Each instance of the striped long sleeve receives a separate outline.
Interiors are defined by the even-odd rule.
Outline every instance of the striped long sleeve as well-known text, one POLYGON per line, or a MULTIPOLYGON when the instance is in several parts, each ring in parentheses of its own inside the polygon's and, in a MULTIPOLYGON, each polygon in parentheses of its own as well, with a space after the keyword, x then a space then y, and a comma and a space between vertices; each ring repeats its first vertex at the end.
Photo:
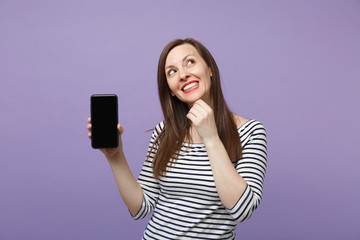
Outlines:
POLYGON ((163 127, 163 122, 157 125, 152 134, 150 141, 148 151, 148 155, 150 152, 149 158, 144 163, 142 167, 138 181, 140 185, 143 190, 143 200, 142 205, 140 209, 137 214, 133 218, 136 220, 141 219, 145 217, 152 212, 156 205, 159 195, 160 190, 159 181, 153 177, 152 159, 157 150, 157 146, 155 143, 156 138, 163 127))
POLYGON ((244 192, 233 208, 228 210, 232 217, 238 222, 240 222, 250 218, 250 217, 259 204, 262 197, 263 182, 265 177, 267 162, 267 150, 266 133, 262 124, 253 120, 251 123, 247 124, 247 128, 242 130, 240 134, 243 147, 243 157, 236 162, 236 170, 248 184, 244 192))

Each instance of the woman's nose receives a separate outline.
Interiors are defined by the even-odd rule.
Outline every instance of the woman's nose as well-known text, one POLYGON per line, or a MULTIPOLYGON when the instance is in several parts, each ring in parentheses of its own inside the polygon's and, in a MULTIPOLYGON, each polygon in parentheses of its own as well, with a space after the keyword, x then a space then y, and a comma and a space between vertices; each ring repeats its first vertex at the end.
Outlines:
POLYGON ((188 69, 183 68, 183 69, 178 70, 180 71, 180 79, 182 80, 186 80, 188 78, 189 74, 187 70, 188 69))

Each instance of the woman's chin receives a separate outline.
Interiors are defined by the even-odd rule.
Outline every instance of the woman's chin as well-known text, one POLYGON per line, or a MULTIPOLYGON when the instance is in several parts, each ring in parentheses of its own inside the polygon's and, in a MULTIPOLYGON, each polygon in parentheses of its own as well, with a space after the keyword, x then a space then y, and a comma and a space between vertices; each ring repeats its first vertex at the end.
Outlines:
POLYGON ((190 107, 192 107, 195 102, 201 99, 201 97, 196 97, 198 98, 194 98, 188 101, 186 101, 186 104, 190 107))

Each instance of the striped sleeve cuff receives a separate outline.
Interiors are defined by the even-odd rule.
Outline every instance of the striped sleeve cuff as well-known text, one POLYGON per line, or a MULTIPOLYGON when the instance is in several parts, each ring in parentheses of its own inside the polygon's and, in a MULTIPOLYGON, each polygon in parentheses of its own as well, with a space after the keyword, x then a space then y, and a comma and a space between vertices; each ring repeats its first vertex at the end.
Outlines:
POLYGON ((146 205, 145 195, 143 193, 143 200, 141 206, 139 210, 135 215, 136 216, 132 216, 134 220, 138 220, 144 218, 148 213, 146 205))
POLYGON ((244 192, 234 206, 230 209, 226 209, 236 222, 241 222, 249 218, 254 210, 253 205, 253 193, 249 185, 247 185, 244 192))

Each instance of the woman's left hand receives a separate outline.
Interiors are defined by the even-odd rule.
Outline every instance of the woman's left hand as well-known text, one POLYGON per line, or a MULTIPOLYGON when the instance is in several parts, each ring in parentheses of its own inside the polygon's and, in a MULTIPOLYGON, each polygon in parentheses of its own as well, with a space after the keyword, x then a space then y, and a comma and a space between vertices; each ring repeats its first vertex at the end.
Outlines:
POLYGON ((218 138, 218 134, 213 111, 211 107, 202 100, 200 99, 193 104, 187 115, 187 118, 191 120, 194 126, 204 143, 207 141, 210 141, 218 138))

